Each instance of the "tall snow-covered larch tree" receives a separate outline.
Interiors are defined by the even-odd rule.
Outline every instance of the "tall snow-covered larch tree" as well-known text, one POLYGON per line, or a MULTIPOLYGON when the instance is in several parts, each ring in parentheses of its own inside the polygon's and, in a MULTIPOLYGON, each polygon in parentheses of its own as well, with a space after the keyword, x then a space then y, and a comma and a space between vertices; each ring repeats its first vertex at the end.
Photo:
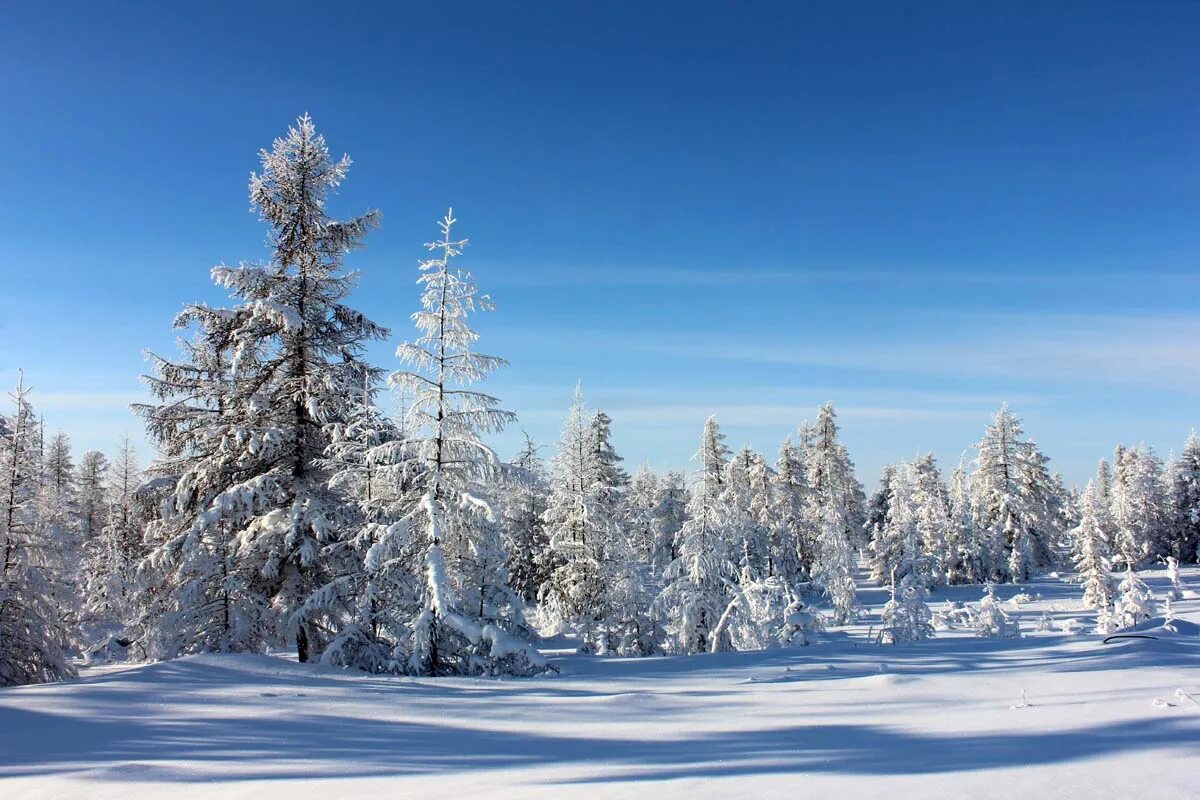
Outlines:
POLYGON ((856 617, 858 608, 854 580, 854 544, 864 523, 864 496, 862 488, 854 476, 852 464, 844 446, 839 442, 836 415, 831 402, 820 409, 811 448, 808 454, 809 483, 813 499, 810 507, 811 525, 817 532, 817 549, 814 577, 833 603, 833 620, 835 624, 847 624, 856 617))
POLYGON ((38 480, 42 469, 38 427, 23 376, 13 394, 14 413, 5 425, 0 425, 0 687, 59 680, 74 676, 75 672, 68 655, 71 637, 64 623, 62 603, 65 594, 61 543, 38 518, 38 480))
POLYGON ((971 477, 971 504, 974 516, 973 523, 979 534, 982 578, 1018 582, 1028 579, 1035 569, 1052 563, 1054 542, 1061 536, 1062 515, 1054 484, 1045 466, 1047 459, 1032 441, 1024 440, 1020 420, 1004 405, 977 445, 976 468, 971 477))
POLYGON ((306 661, 320 649, 326 632, 320 622, 294 613, 327 577, 320 555, 324 545, 337 539, 349 504, 331 487, 322 462, 328 443, 327 427, 345 418, 354 391, 373 370, 362 359, 367 341, 384 338, 387 331, 344 303, 356 278, 343 270, 343 259, 378 221, 376 211, 345 221, 333 220, 325 209, 330 195, 343 181, 351 162, 347 156, 335 162, 307 114, 261 154, 262 171, 251 176, 249 198, 268 228, 272 257, 267 264, 214 267, 212 278, 239 302, 232 310, 190 307, 176 324, 201 323, 205 358, 221 366, 156 362, 158 376, 150 383, 164 405, 142 409, 152 435, 180 464, 162 545, 151 561, 169 572, 183 568, 192 574, 167 580, 166 592, 175 596, 169 619, 208 630, 202 643, 172 637, 166 650, 263 649, 293 631, 299 660, 306 661), (200 608, 219 608, 219 621, 195 611, 200 608), (176 436, 195 440, 178 444, 165 440, 176 436), (232 616, 241 620, 233 633, 232 616))
MULTIPOLYGON (((441 238, 426 245, 435 256, 420 262, 421 308, 411 316, 421 336, 397 347, 397 358, 414 369, 393 372, 391 383, 411 391, 414 399, 408 415, 408 445, 419 456, 422 491, 418 505, 405 520, 418 532, 423 549, 424 586, 420 609, 412 623, 413 636, 409 669, 416 674, 530 674, 547 669, 545 659, 524 639, 528 634, 521 601, 509 585, 497 514, 486 492, 501 466, 496 454, 480 439, 481 433, 498 431, 516 415, 498 408, 498 399, 470 388, 507 363, 503 359, 473 351, 479 337, 466 320, 473 311, 493 309, 489 296, 480 294, 470 274, 451 265, 453 259, 461 254, 468 240, 453 238, 454 217, 451 210, 440 222, 441 238)), ((387 539, 378 543, 383 560, 391 555, 387 539)))
POLYGON ((81 538, 84 544, 104 527, 105 516, 106 478, 108 470, 108 460, 102 452, 92 450, 84 453, 79 462, 76 478, 77 494, 77 505, 81 538))
POLYGON ((807 471, 800 452, 789 437, 781 445, 771 479, 774 485, 772 494, 773 502, 772 573, 781 576, 788 585, 794 587, 807 578, 813 552, 812 534, 808 527, 807 505, 810 499, 807 478, 807 471))
POLYGON ((663 576, 665 585, 655 603, 656 612, 667 621, 667 628, 674 641, 674 650, 683 653, 709 652, 714 646, 712 636, 734 592, 737 570, 729 542, 735 532, 730 529, 730 514, 725 499, 725 478, 729 452, 715 417, 710 417, 705 424, 696 459, 700 462, 699 479, 687 507, 687 519, 678 533, 678 556, 667 566, 663 576))

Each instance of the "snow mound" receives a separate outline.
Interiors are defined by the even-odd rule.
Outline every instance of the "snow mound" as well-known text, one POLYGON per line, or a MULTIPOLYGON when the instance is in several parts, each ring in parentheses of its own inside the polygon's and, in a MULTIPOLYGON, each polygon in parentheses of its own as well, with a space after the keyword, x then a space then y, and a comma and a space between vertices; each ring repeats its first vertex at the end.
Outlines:
POLYGON ((1200 624, 1181 619, 1174 619, 1168 620, 1162 617, 1155 617, 1138 624, 1122 630, 1121 633, 1136 633, 1164 638, 1200 638, 1200 624))

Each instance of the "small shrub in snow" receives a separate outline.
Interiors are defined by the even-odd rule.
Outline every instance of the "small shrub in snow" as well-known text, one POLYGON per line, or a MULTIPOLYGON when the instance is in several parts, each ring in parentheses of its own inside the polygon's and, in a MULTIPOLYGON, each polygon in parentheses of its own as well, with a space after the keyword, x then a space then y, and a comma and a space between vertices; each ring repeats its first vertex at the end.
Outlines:
POLYGON ((1156 609, 1155 602, 1146 584, 1135 574, 1131 568, 1127 567, 1125 576, 1118 587, 1119 596, 1116 603, 1114 612, 1118 626, 1122 628, 1130 627, 1154 616, 1156 609))
POLYGON ((883 627, 880 634, 881 643, 895 643, 907 641, 917 641, 930 638, 935 634, 931 614, 926 601, 927 591, 911 573, 904 576, 899 585, 893 589, 892 596, 884 608, 882 614, 883 627))
POLYGON ((729 649, 741 651, 766 649, 784 644, 807 644, 805 632, 814 628, 816 617, 803 609, 803 604, 786 583, 777 576, 743 583, 727 607, 713 632, 711 649, 715 651, 729 649))
POLYGON ((975 624, 977 636, 984 638, 1020 638, 1019 624, 1014 621, 1003 611, 995 594, 995 584, 988 583, 985 589, 985 595, 981 600, 975 613, 975 624))
POLYGON ((1179 561, 1173 556, 1166 557, 1168 579, 1170 580, 1170 587, 1167 600, 1172 599, 1178 600, 1184 598, 1184 586, 1181 580, 1179 572, 1179 561))

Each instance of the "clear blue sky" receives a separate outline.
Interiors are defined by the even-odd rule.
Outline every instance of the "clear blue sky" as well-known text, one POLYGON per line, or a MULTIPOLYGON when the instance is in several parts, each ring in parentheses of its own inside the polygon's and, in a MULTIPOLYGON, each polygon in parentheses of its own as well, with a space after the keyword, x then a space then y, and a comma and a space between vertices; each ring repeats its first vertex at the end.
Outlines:
MULTIPOLYGON (((1070 481, 1082 480, 1115 443, 1145 440, 1166 454, 1200 423, 1200 270, 1200 3, 538 3, 462 2, 373 4, 113 3, 6 4, 0 13, 0 378, 9 385, 22 365, 51 426, 68 430, 78 448, 109 448, 122 431, 141 436, 125 405, 139 397, 143 347, 173 353, 172 315, 187 301, 222 302, 207 275, 212 264, 263 257, 264 230, 248 210, 246 183, 258 151, 308 111, 337 153, 349 152, 356 163, 332 210, 345 215, 378 206, 385 224, 349 262, 363 272, 357 304, 404 339, 416 301, 415 263, 446 205, 453 204, 472 245, 466 260, 499 309, 479 322, 484 348, 513 362, 490 386, 540 441, 553 442, 576 381, 613 416, 617 447, 629 462, 686 467, 706 415, 717 412, 732 443, 769 451, 822 401, 840 406, 847 444, 869 486, 881 465, 931 448, 949 466, 1007 399, 1070 481)), ((392 344, 373 353, 390 367, 392 344)))

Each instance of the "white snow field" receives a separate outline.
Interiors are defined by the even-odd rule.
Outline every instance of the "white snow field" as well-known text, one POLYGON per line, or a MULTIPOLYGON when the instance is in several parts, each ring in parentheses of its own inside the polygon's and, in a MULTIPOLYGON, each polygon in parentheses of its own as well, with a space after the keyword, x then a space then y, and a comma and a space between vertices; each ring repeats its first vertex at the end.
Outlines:
MULTIPOLYGON (((1059 624, 1075 617, 1090 631, 1093 614, 1082 611, 1078 586, 1049 577, 998 592, 1026 632, 1021 640, 983 640, 964 630, 945 632, 932 641, 896 646, 875 646, 867 637, 885 597, 879 589, 862 590, 871 612, 859 625, 825 634, 813 646, 764 652, 639 659, 598 658, 556 651, 557 676, 512 680, 379 677, 293 663, 282 656, 208 655, 161 663, 93 668, 73 682, 0 690, 0 798, 210 798, 638 797, 1033 798, 1200 798, 1200 640, 1186 624, 1177 633, 1103 644, 1101 636, 1035 630, 1044 610, 1059 624), (1043 597, 1017 607, 1009 599, 1020 592, 1043 597)), ((1200 600, 1192 591, 1172 607, 1178 618, 1200 623, 1200 600)), ((949 599, 979 599, 979 587, 962 587, 935 594, 939 608, 949 599)), ((1142 573, 1159 599, 1167 588, 1163 571, 1142 573)), ((1200 570, 1183 573, 1191 587, 1200 587, 1200 570)))

